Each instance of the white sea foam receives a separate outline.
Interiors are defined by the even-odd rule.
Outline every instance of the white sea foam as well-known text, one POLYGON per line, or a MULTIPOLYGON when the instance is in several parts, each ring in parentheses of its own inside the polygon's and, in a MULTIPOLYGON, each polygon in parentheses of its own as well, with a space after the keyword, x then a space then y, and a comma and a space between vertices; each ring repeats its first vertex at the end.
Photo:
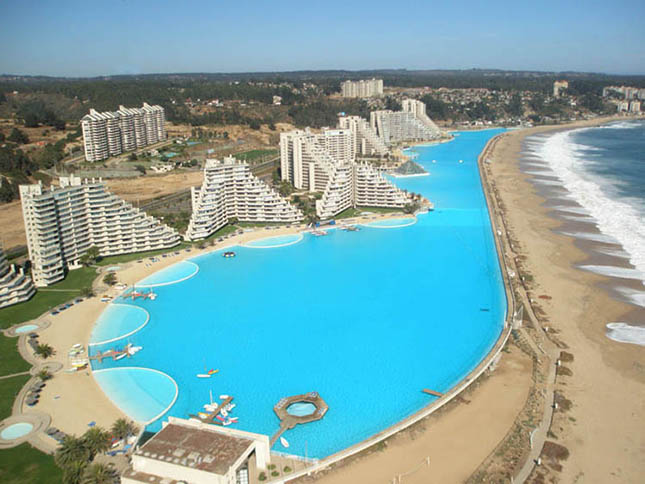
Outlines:
POLYGON ((614 244, 618 243, 616 239, 612 237, 605 234, 600 233, 580 232, 576 232, 560 231, 561 234, 580 239, 588 240, 598 242, 610 244, 614 244))
POLYGON ((533 182, 541 185, 550 186, 555 186, 559 187, 561 186, 561 182, 557 180, 551 180, 533 177, 533 182))
POLYGON ((595 250, 598 252, 611 256, 620 258, 629 259, 629 254, 623 250, 619 248, 614 249, 612 248, 596 248, 595 250))
POLYGON ((582 207, 570 206, 563 205, 559 205, 557 206, 549 207, 553 210, 557 210, 558 211, 584 215, 590 215, 589 211, 582 207))
POLYGON ((578 268, 599 274, 610 277, 623 278, 628 279, 643 280, 645 276, 643 272, 636 269, 613 266, 601 265, 579 265, 578 268))
POLYGON ((572 198, 583 207, 596 219, 599 230, 604 234, 617 240, 629 255, 635 270, 605 266, 583 266, 588 270, 601 271, 606 275, 622 274, 616 277, 624 277, 645 279, 645 219, 635 207, 621 200, 609 198, 600 187, 601 180, 590 175, 584 171, 584 160, 581 152, 589 147, 573 143, 570 131, 554 134, 545 140, 538 149, 539 153, 560 179, 563 185, 570 193, 572 198))
POLYGON ((524 170, 525 175, 526 174, 542 176, 546 176, 553 175, 553 173, 550 169, 546 168, 539 170, 534 169, 528 170, 524 170))
POLYGON ((645 346, 645 328, 636 326, 633 326, 623 322, 613 322, 606 325, 607 330, 606 332, 606 336, 611 339, 618 342, 635 344, 645 346))
POLYGON ((592 217, 588 215, 575 214, 569 213, 565 213, 560 215, 560 217, 571 221, 596 224, 596 220, 592 217))
POLYGON ((615 287, 614 290, 623 296, 625 299, 634 304, 641 307, 645 307, 645 292, 637 290, 627 287, 615 287))
POLYGON ((604 129, 633 129, 638 127, 641 126, 641 122, 637 121, 622 121, 616 123, 608 124, 601 127, 604 129))

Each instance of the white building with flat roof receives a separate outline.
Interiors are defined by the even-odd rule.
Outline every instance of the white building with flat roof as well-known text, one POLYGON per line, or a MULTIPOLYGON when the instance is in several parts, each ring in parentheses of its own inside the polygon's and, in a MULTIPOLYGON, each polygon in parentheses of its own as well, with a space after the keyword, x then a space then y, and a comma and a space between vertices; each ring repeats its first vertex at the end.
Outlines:
POLYGON ((133 453, 130 467, 121 476, 121 483, 126 484, 163 484, 178 483, 203 484, 237 484, 254 482, 258 472, 266 470, 271 458, 270 454, 269 437, 265 435, 212 425, 197 421, 169 417, 162 429, 133 453))
POLYGON ((354 81, 348 80, 341 83, 341 93, 344 98, 356 98, 379 97, 383 95, 383 79, 373 79, 367 80, 362 80, 354 81))
POLYGON ((269 222, 286 224, 302 221, 303 214, 262 181, 252 174, 247 164, 232 157, 228 157, 223 160, 207 159, 204 170, 204 178, 201 187, 191 187, 193 213, 185 236, 186 240, 195 240, 207 237, 228 223, 232 217, 242 222, 269 222))
POLYGON ((41 183, 19 186, 29 254, 32 265, 32 276, 36 287, 47 286, 63 279, 67 270, 79 266, 81 256, 92 246, 96 246, 101 256, 107 256, 169 248, 181 242, 177 232, 108 191, 101 179, 83 180, 73 176, 60 178, 60 186, 45 189, 41 183))
POLYGON ((142 108, 127 108, 121 105, 117 112, 98 112, 92 108, 81 120, 86 161, 100 161, 113 156, 165 140, 167 136, 165 124, 165 112, 162 106, 156 105, 152 106, 144 103, 142 108))
POLYGON ((281 133, 280 147, 282 179, 290 182, 298 189, 303 189, 312 192, 322 192, 322 197, 316 201, 316 214, 322 219, 330 218, 349 208, 359 206, 389 207, 402 208, 409 202, 408 196, 388 181, 370 164, 356 164, 355 159, 355 150, 351 150, 352 156, 348 158, 346 150, 333 149, 339 145, 354 144, 354 135, 351 129, 325 130, 317 135, 307 130, 297 130, 281 133), (343 142, 337 141, 329 142, 336 137, 344 138, 343 142))
POLYGON ((35 294, 35 288, 30 277, 24 273, 24 270, 15 265, 9 264, 2 248, 0 248, 0 308, 28 300, 35 294))

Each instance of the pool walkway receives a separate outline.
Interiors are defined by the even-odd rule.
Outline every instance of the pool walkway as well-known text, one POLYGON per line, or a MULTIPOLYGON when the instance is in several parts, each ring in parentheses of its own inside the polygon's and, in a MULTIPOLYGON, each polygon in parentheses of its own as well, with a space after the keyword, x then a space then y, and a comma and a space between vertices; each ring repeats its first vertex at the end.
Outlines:
POLYGON ((5 379, 11 378, 16 376, 27 375, 31 374, 31 372, 29 371, 23 371, 25 372, 21 372, 7 375, 1 376, 0 375, 0 380, 5 379))
POLYGON ((274 411, 280 420, 280 429, 270 438, 270 447, 272 447, 277 440, 285 431, 293 428, 299 424, 303 424, 319 420, 323 418, 329 408, 326 403, 317 392, 310 392, 308 393, 282 398, 274 407, 274 411), (316 408, 312 413, 300 416, 291 414, 287 411, 288 407, 295 403, 312 403, 316 408))

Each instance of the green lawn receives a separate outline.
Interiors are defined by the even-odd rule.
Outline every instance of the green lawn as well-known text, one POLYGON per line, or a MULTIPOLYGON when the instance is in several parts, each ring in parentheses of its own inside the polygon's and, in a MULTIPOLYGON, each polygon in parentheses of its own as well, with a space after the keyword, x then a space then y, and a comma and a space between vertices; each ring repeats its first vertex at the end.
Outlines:
MULTIPOLYGON (((10 416, 12 412, 11 410, 16 396, 20 390, 27 382, 30 378, 30 375, 22 375, 0 380, 0 420, 4 419, 10 416)), ((3 482, 1 478, 0 482, 3 482)))
POLYGON ((240 160, 250 162, 259 161, 263 157, 270 158, 274 157, 278 155, 278 150, 274 149, 258 149, 245 152, 234 154, 235 157, 240 160))
POLYGON ((32 447, 28 443, 24 443, 15 448, 4 450, 0 450, 0 481, 4 484, 62 483, 62 470, 55 465, 53 456, 47 455, 32 447))
POLYGON ((334 219, 339 219, 356 217, 361 215, 361 210, 359 209, 353 208, 349 208, 334 216, 334 219))
POLYGON ((404 208, 396 208, 378 207, 374 207, 362 206, 358 209, 363 212, 382 213, 387 213, 402 212, 404 208))
POLYGON ((113 265, 121 263, 125 263, 145 258, 181 250, 192 246, 192 244, 186 242, 182 242, 176 246, 169 249, 162 249, 154 251, 132 253, 114 256, 106 257, 97 262, 97 266, 104 266, 113 265))
POLYGON ((18 338, 8 337, 0 334, 0 376, 26 371, 30 369, 31 365, 24 360, 20 355, 17 349, 18 338))
POLYGON ((83 268, 70 271, 64 280, 46 288, 39 289, 35 295, 28 301, 0 309, 0 328, 6 328, 16 324, 34 319, 53 308, 79 295, 80 288, 91 286, 97 271, 93 268, 83 268))

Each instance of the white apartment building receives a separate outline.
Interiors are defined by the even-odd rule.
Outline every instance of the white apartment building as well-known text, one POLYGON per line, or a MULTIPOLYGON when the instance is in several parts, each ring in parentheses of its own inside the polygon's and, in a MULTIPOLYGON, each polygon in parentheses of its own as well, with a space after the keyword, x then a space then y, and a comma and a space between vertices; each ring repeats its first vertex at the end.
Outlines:
MULTIPOLYGON (((328 219, 349 208, 358 206, 403 207, 408 203, 408 196, 388 181, 374 168, 368 164, 358 164, 351 158, 343 157, 339 159, 335 158, 334 153, 327 150, 326 137, 344 136, 352 144, 354 137, 350 128, 339 130, 326 130, 319 134, 298 130, 282 133, 280 143, 282 179, 291 182, 296 188, 323 193, 321 199, 316 201, 316 213, 322 219, 328 219)), ((341 149, 340 154, 347 153, 341 149)))
POLYGON ((144 102, 143 108, 127 108, 121 105, 117 112, 101 112, 91 109, 88 115, 84 116, 81 120, 85 153, 86 161, 100 161, 111 156, 116 156, 122 153, 146 146, 166 139, 165 114, 164 109, 159 105, 151 106, 144 102))
POLYGON ((358 116, 340 116, 338 124, 341 129, 348 129, 352 132, 354 140, 354 149, 355 153, 365 156, 386 156, 389 151, 382 139, 378 137, 377 133, 370 125, 368 121, 358 116))
POLYGON ((403 100, 403 110, 395 112, 390 110, 371 111, 370 116, 370 125, 376 132, 386 145, 389 145, 401 142, 432 140, 441 137, 441 132, 435 124, 425 113, 425 104, 420 101, 409 99, 403 100))
POLYGON ((301 221, 303 217, 302 213, 266 184, 251 173, 248 164, 239 161, 232 157, 228 157, 221 161, 212 159, 207 160, 204 170, 204 179, 201 187, 191 187, 193 213, 185 236, 186 240, 195 240, 207 237, 228 223, 232 217, 244 222, 265 222, 290 223, 301 221))
POLYGON ((349 98, 379 97, 383 95, 383 79, 372 79, 370 80, 364 80, 354 81, 348 80, 341 83, 341 91, 342 97, 349 98))
POLYGON ((43 187, 42 183, 19 186, 29 254, 32 265, 32 276, 36 287, 47 286, 63 279, 67 269, 78 267, 81 256, 92 246, 98 247, 101 256, 106 256, 170 248, 180 243, 180 236, 176 231, 162 224, 155 218, 146 214, 108 191, 101 179, 88 181, 72 176, 59 178, 60 187, 53 186, 48 190, 43 187))
POLYGON ((4 251, 0 247, 0 308, 28 300, 35 294, 35 289, 31 279, 24 273, 23 269, 8 263, 4 251))
POLYGON ((568 81, 564 80, 555 80, 553 84, 553 96, 555 97, 559 97, 562 89, 568 89, 569 85, 568 81))

